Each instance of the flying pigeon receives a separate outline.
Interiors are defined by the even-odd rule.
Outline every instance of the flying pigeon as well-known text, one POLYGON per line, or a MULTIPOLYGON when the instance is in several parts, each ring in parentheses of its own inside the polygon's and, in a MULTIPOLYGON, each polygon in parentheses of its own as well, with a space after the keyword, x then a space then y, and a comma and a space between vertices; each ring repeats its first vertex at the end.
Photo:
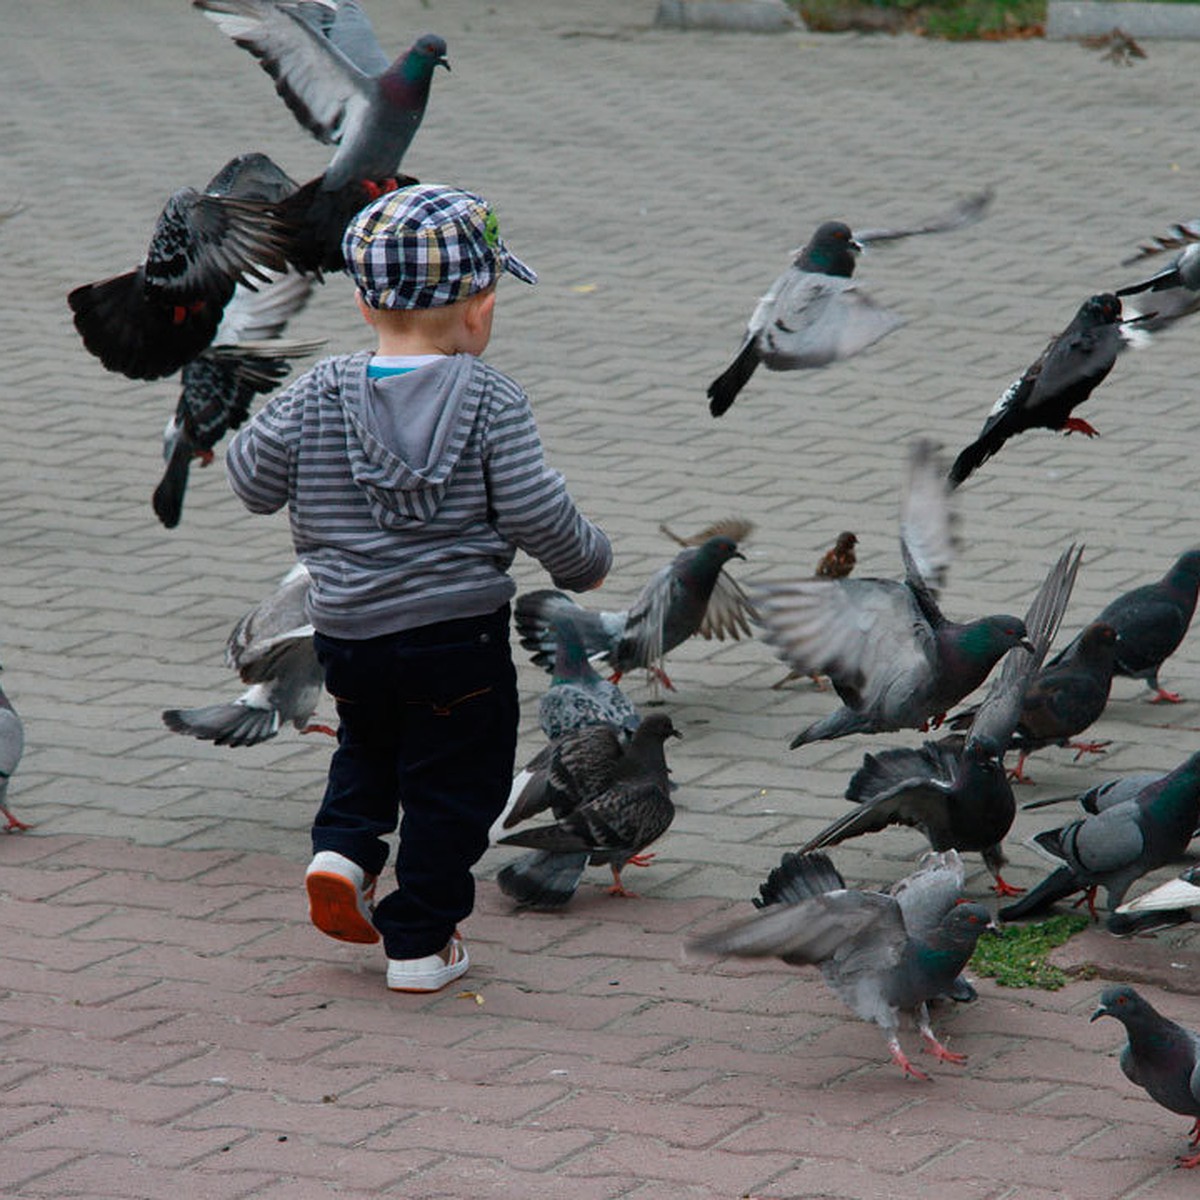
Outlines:
POLYGON ((924 726, 931 718, 936 720, 978 687, 1003 655, 1018 644, 1031 648, 1024 621, 1014 616, 996 614, 963 625, 946 620, 932 590, 939 587, 952 554, 952 529, 944 467, 933 443, 921 439, 911 449, 908 481, 901 509, 901 551, 907 573, 903 582, 872 578, 763 582, 753 589, 753 601, 766 629, 765 638, 794 672, 827 674, 844 706, 796 735, 792 748, 818 740, 924 726))
POLYGON ((1131 885, 1144 875, 1181 858, 1200 820, 1200 753, 1194 754, 1168 774, 1145 786, 1135 797, 1036 835, 1034 843, 1062 865, 1020 900, 999 912, 1002 920, 1015 919, 1035 914, 1062 898, 1083 890, 1090 911, 1095 915, 1095 897, 1098 887, 1105 887, 1108 911, 1117 909, 1131 885))
POLYGON ((1116 295, 1125 299, 1125 309, 1143 319, 1143 328, 1151 332, 1161 329, 1200 309, 1200 221, 1176 224, 1169 235, 1156 237, 1151 245, 1142 247, 1139 254, 1126 261, 1126 265, 1167 250, 1179 250, 1169 265, 1143 280, 1116 290, 1116 295))
MULTIPOLYGON (((1010 774, 1015 783, 1031 783, 1023 768, 1029 754, 1050 744, 1076 749, 1076 761, 1086 753, 1103 753, 1109 743, 1105 741, 1071 741, 1100 718, 1108 702, 1118 644, 1116 633, 1112 626, 1102 622, 1093 622, 1084 629, 1070 647, 1041 669, 1026 689, 1015 731, 1009 745, 1019 751, 1018 763, 1010 774)), ((950 727, 957 730, 969 727, 976 711, 972 707, 951 718, 950 727)))
POLYGON ((750 622, 757 618, 748 597, 723 568, 731 558, 745 558, 737 547, 753 530, 748 522, 732 520, 717 523, 704 532, 700 544, 688 545, 649 579, 633 603, 626 610, 597 612, 584 609, 560 590, 540 589, 517 596, 513 614, 521 645, 531 653, 533 663, 551 670, 555 651, 553 621, 565 612, 575 620, 590 657, 599 656, 612 667, 614 684, 629 670, 644 666, 669 689, 675 687, 660 666, 665 655, 693 635, 721 640, 751 635, 750 622))
POLYGON ((958 455, 948 475, 953 486, 958 486, 1010 438, 1029 429, 1044 428, 1094 437, 1098 431, 1083 419, 1071 415, 1074 408, 1083 403, 1110 372, 1120 351, 1127 345, 1128 337, 1123 328, 1121 302, 1114 294, 1097 294, 1085 301, 1067 328, 1051 340, 1036 361, 1003 393, 990 412, 978 438, 958 455))
MULTIPOLYGON (((1191 550, 1182 554, 1159 581, 1132 589, 1107 604, 1096 619, 1113 627, 1117 634, 1114 674, 1144 681, 1152 691, 1150 702, 1178 703, 1183 698, 1159 685, 1158 673, 1164 661, 1179 648, 1190 626, 1200 590, 1200 550, 1191 550)), ((1073 641, 1050 665, 1072 652, 1075 645, 1073 641)))
POLYGON ((446 42, 435 34, 421 35, 405 53, 390 62, 375 37, 368 18, 353 0, 341 0, 329 18, 319 14, 332 6, 311 1, 297 5, 277 0, 192 0, 195 5, 238 45, 251 52, 275 81, 276 90, 301 125, 320 141, 337 147, 324 173, 301 187, 278 211, 295 229, 297 241, 288 257, 301 270, 317 272, 342 268, 341 235, 351 217, 377 195, 417 180, 398 174, 399 165, 424 117, 434 70, 439 66, 449 69, 446 42))
POLYGON ((283 339, 279 336, 288 320, 306 304, 312 288, 311 279, 294 271, 273 274, 271 281, 255 291, 239 287, 228 305, 211 345, 183 367, 181 393, 173 416, 164 432, 163 456, 167 466, 151 500, 155 513, 165 527, 174 529, 179 523, 192 460, 198 457, 204 466, 212 462, 214 448, 228 430, 236 429, 247 419, 254 396, 272 392, 290 371, 290 358, 315 352, 324 344, 318 340, 283 339))
POLYGON ((7 804, 7 793, 10 780, 22 757, 24 746, 24 728, 23 723, 5 692, 0 687, 0 813, 5 819, 5 832, 25 831, 31 827, 16 817, 7 804))
POLYGON ((930 1077, 913 1065, 904 1053, 898 1037, 901 1012, 911 1013, 928 1051, 941 1061, 961 1064, 966 1058, 943 1047, 932 1030, 926 1003, 953 990, 982 932, 993 927, 988 910, 980 904, 960 903, 964 871, 956 852, 929 855, 918 870, 885 893, 850 889, 825 854, 798 855, 788 852, 760 889, 757 914, 692 943, 692 948, 709 954, 779 958, 791 965, 818 965, 829 987, 860 1019, 874 1021, 882 1029, 893 1061, 907 1074, 926 1081, 930 1077))
POLYGON ((305 602, 311 581, 307 568, 299 563, 286 574, 277 589, 238 621, 226 642, 226 664, 237 670, 248 690, 232 702, 197 708, 164 710, 161 718, 171 730, 229 747, 252 746, 274 737, 288 720, 302 733, 321 732, 334 736, 336 731, 324 725, 311 723, 325 680, 312 643, 313 629, 305 617, 305 602))
POLYGON ((269 205, 295 189, 295 184, 264 154, 243 154, 231 159, 200 193, 191 187, 173 193, 159 216, 143 263, 130 272, 74 288, 67 298, 84 345, 107 369, 135 379, 154 379, 173 374, 211 344, 238 283, 250 288, 271 281, 267 270, 285 271, 292 237, 269 205))
POLYGON ((818 227, 807 244, 796 252, 790 267, 776 279, 753 311, 737 354, 730 366, 707 389, 712 417, 721 417, 730 407, 759 364, 780 371, 822 367, 862 351, 904 323, 900 317, 877 304, 851 282, 858 253, 869 243, 960 228, 981 218, 991 201, 990 190, 961 201, 945 214, 908 229, 860 231, 856 236, 843 221, 827 221, 818 227))
POLYGON ((1053 566, 1031 606, 1025 622, 1034 648, 1032 652, 1015 651, 1006 657, 978 711, 969 734, 925 742, 920 749, 898 748, 865 756, 862 767, 851 777, 845 795, 857 806, 808 841, 799 852, 808 853, 896 824, 919 828, 935 851, 980 851, 995 880, 994 890, 1002 896, 1019 893, 1000 874, 1005 860, 1000 843, 1012 826, 1016 809, 1012 789, 1003 766, 1004 750, 1016 724, 1026 686, 1038 667, 1057 630, 1079 567, 1081 551, 1071 546, 1053 566))
POLYGON ((551 742, 565 734, 588 725, 607 724, 630 733, 638 726, 639 718, 633 704, 617 685, 601 678, 591 665, 576 621, 570 613, 564 611, 554 621, 556 647, 551 686, 540 698, 538 709, 540 729, 551 742))
POLYGON ((506 828, 549 808, 556 818, 556 824, 531 827, 500 838, 499 844, 531 847, 535 852, 503 867, 498 876, 499 887, 522 906, 559 907, 572 897, 586 864, 609 865, 613 878, 612 895, 631 896, 620 879, 625 864, 646 865, 652 856, 641 853, 667 830, 674 817, 665 756, 665 739, 681 736, 665 713, 653 713, 643 719, 628 740, 613 726, 591 725, 563 736, 530 766, 534 769, 505 822, 506 828))
POLYGON ((1155 1102, 1170 1111, 1194 1119, 1188 1140, 1192 1152, 1176 1159, 1177 1167, 1191 1169, 1200 1165, 1200 1036, 1163 1016, 1132 987, 1120 984, 1102 992, 1099 1006, 1090 1018, 1093 1022, 1103 1016, 1112 1016, 1124 1025, 1128 1039, 1120 1054, 1120 1068, 1131 1082, 1144 1089, 1155 1102))

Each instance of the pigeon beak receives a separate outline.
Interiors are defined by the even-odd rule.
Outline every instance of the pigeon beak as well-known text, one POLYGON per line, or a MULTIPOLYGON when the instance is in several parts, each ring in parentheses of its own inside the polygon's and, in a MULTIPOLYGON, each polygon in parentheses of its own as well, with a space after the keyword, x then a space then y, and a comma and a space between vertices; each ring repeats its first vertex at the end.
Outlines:
POLYGON ((443 66, 447 71, 451 71, 451 67, 448 59, 443 56, 439 56, 435 61, 435 66, 443 66))
POLYGON ((1102 1004, 1095 1011, 1089 1019, 1089 1024, 1102 1017, 1111 1014, 1108 1008, 1102 1004))
POLYGON ((856 254, 861 254, 864 250, 864 245, 857 240, 852 238, 849 242, 849 247, 852 252, 856 254))
POLYGON ((746 555, 739 550, 735 550, 730 557, 735 557, 744 561, 746 561, 746 555))
POLYGON ((1036 648, 1032 641, 1028 637, 1024 637, 1017 643, 1020 647, 1031 653, 1036 653, 1036 648))

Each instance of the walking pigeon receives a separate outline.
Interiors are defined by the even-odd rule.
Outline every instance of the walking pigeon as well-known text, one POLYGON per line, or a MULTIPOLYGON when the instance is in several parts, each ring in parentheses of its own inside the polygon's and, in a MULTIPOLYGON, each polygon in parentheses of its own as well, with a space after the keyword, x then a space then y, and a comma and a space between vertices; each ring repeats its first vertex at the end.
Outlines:
POLYGON ((247 419, 254 396, 273 391, 290 371, 290 358, 315 352, 324 344, 318 340, 283 339, 279 336, 288 320, 306 304, 313 284, 310 279, 294 271, 274 275, 258 292, 239 287, 228 305, 211 345, 183 367, 179 401, 163 435, 164 474, 152 497, 153 510, 166 528, 175 528, 179 523, 192 460, 198 457, 204 467, 213 461, 213 449, 228 430, 237 429, 247 419))
POLYGON ((531 652, 532 661, 546 670, 553 666, 555 648, 553 621, 565 612, 574 619, 590 656, 601 656, 613 669, 614 684, 629 670, 644 666, 669 689, 675 687, 660 666, 665 655, 693 635, 721 640, 751 635, 750 622, 757 619, 754 608, 740 586, 723 569, 731 558, 744 558, 737 545, 753 531, 749 523, 730 519, 709 528, 700 544, 687 546, 650 578, 632 604, 626 610, 597 612, 584 609, 560 590, 542 589, 518 595, 514 608, 514 618, 521 645, 531 652))
POLYGON ((406 52, 391 62, 379 45, 369 21, 354 0, 341 0, 331 18, 318 17, 320 7, 312 0, 296 5, 277 0, 192 0, 196 5, 240 46, 252 53, 275 81, 276 90, 301 125, 320 141, 337 147, 323 175, 302 186, 278 210, 295 230, 296 241, 289 258, 301 270, 316 272, 342 269, 341 235, 352 216, 378 195, 416 179, 398 176, 399 165, 424 117, 434 70, 439 66, 449 69, 446 42, 434 34, 421 35, 406 52))
POLYGON ((1130 886, 1143 875, 1178 860, 1185 851, 1200 820, 1200 753, 1196 753, 1169 773, 1145 786, 1135 797, 1034 836, 1036 845, 1063 864, 1019 901, 1000 912, 1001 919, 1017 919, 1040 912, 1058 900, 1082 890, 1090 911, 1095 915, 1095 897, 1098 887, 1105 887, 1108 911, 1113 912, 1121 903, 1130 886))
POLYGON ((161 718, 171 730, 229 747, 251 746, 273 738, 288 720, 302 733, 321 732, 334 736, 336 731, 324 725, 311 723, 325 680, 312 643, 313 630, 305 615, 305 602, 311 581, 307 569, 298 563, 283 579, 277 589, 238 621, 226 642, 226 664, 237 670, 248 690, 232 702, 197 708, 164 710, 161 718))
POLYGON ((1192 1153, 1177 1157, 1177 1167, 1191 1169, 1200 1165, 1200 1036, 1163 1016, 1132 987, 1120 984, 1102 992, 1099 1006, 1090 1018, 1093 1022, 1103 1016, 1112 1016, 1124 1025, 1128 1040, 1120 1053, 1121 1070, 1131 1082, 1144 1089, 1155 1102, 1172 1112, 1195 1119, 1188 1136, 1192 1153))
POLYGON ((1015 895, 1019 891, 1004 881, 1000 870, 1006 861, 1000 844, 1011 828, 1016 809, 1012 788, 1003 767, 1003 755, 1019 715, 1022 696, 1055 634, 1075 580, 1082 552, 1071 546, 1054 565, 1032 603, 1025 621, 1034 647, 1032 654, 1018 651, 1007 656, 978 711, 969 734, 925 742, 920 749, 898 748, 865 756, 862 767, 851 777, 844 796, 857 806, 808 841, 799 852, 806 853, 897 824, 918 828, 935 851, 980 851, 995 880, 994 890, 1001 895, 1015 895))
POLYGON ((830 220, 820 225, 805 246, 796 252, 791 266, 773 282, 752 313, 737 354, 730 366, 707 389, 712 417, 720 417, 728 410, 759 364, 776 371, 823 367, 865 349, 904 323, 900 317, 877 304, 851 282, 857 256, 868 243, 960 228, 979 219, 991 202, 990 190, 956 204, 948 213, 908 229, 862 231, 856 236, 844 222, 830 220))
POLYGON ((793 671, 828 675, 844 707, 795 735, 791 747, 852 734, 922 727, 932 718, 938 719, 982 683, 999 659, 1014 646, 1031 647, 1024 622, 1016 616, 997 615, 960 625, 943 616, 932 589, 942 579, 953 549, 944 468, 933 444, 923 440, 913 445, 901 518, 901 551, 907 573, 903 582, 871 578, 762 582, 753 589, 753 600, 766 630, 765 638, 793 671))
POLYGON ((563 612, 554 621, 556 648, 551 686, 541 697, 538 710, 540 730, 552 741, 565 734, 588 725, 605 724, 632 733, 640 720, 632 703, 616 685, 600 677, 590 663, 583 640, 574 617, 568 612, 563 612))
MULTIPOLYGON (((1192 620, 1200 590, 1200 549, 1182 553, 1161 580, 1132 589, 1107 604, 1096 619, 1113 627, 1117 635, 1113 674, 1144 681, 1152 691, 1150 702, 1179 703, 1182 698, 1159 684, 1158 673, 1165 660, 1179 648, 1192 620)), ((1073 641, 1050 665, 1072 652, 1075 645, 1073 641)))
POLYGON ((674 818, 665 753, 666 738, 681 736, 665 713, 653 713, 643 719, 628 741, 621 732, 608 725, 587 726, 559 739, 531 764, 532 772, 504 823, 506 828, 550 808, 557 823, 521 830, 499 839, 499 844, 531 847, 535 852, 505 866, 498 875, 498 886, 523 907, 560 907, 574 894, 585 865, 609 865, 613 878, 612 895, 633 896, 622 886, 621 869, 628 863, 644 867, 653 856, 640 853, 666 831, 674 818))
MULTIPOLYGON (((1091 726, 1102 714, 1109 698, 1118 642, 1113 626, 1095 621, 1084 629, 1071 646, 1040 671, 1026 689, 1015 731, 1009 745, 1019 751, 1018 763, 1010 774, 1015 783, 1032 783, 1024 769, 1028 755, 1050 744, 1076 749, 1076 761, 1086 753, 1102 754, 1109 743, 1105 741, 1078 742, 1070 740, 1091 726)), ((949 725, 954 730, 967 728, 974 719, 974 708, 955 714, 949 725)))
POLYGON ((72 289, 67 298, 84 345, 107 369, 135 379, 155 379, 172 374, 210 345, 238 283, 248 287, 271 281, 267 270, 285 270, 291 238, 269 204, 296 188, 293 182, 264 154, 244 154, 231 159, 200 193, 189 186, 172 194, 158 219, 143 263, 132 271, 72 289))
POLYGON ((5 832, 25 831, 31 827, 16 817, 7 804, 7 793, 10 780, 20 762, 24 747, 24 728, 23 723, 5 692, 0 687, 0 813, 5 819, 5 832))
POLYGON ((927 1002, 952 990, 983 932, 993 927, 988 910, 980 904, 960 903, 963 867, 955 851, 944 854, 928 856, 918 870, 885 893, 850 889, 825 854, 799 855, 788 852, 760 889, 759 912, 735 925, 692 942, 691 947, 704 953, 750 957, 777 957, 791 965, 818 965, 829 987, 860 1019, 873 1021, 882 1029, 893 1061, 907 1074, 926 1081, 930 1078, 907 1059, 899 1042, 900 1013, 911 1013, 928 1051, 941 1061, 961 1064, 967 1056, 950 1051, 937 1040, 930 1023, 927 1002))
POLYGON ((1035 362, 1003 393, 990 412, 978 438, 958 455, 948 475, 953 486, 960 485, 1011 437, 1037 427, 1096 436, 1098 432, 1087 421, 1071 415, 1073 409, 1084 402, 1109 373, 1128 340, 1121 322, 1122 302, 1113 294, 1097 294, 1086 300, 1066 329, 1052 339, 1035 362))

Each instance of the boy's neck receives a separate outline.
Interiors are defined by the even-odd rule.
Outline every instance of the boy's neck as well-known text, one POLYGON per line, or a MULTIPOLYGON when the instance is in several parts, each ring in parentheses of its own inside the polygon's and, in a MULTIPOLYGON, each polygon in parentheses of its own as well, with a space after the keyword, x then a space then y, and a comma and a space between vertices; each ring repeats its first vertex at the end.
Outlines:
POLYGON ((391 331, 380 331, 375 355, 383 357, 412 357, 430 355, 452 355, 455 351, 440 344, 438 339, 420 336, 421 330, 412 330, 402 334, 391 331))

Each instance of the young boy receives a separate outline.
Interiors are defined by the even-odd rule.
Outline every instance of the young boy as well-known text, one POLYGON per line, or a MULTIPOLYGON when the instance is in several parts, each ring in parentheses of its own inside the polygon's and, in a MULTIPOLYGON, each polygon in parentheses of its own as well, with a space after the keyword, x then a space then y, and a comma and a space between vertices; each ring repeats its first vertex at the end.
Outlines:
POLYGON ((479 359, 489 340, 500 272, 532 284, 537 278, 501 241, 493 209, 479 196, 443 186, 421 184, 387 194, 361 211, 346 229, 342 247, 360 310, 378 338, 378 350, 325 359, 267 404, 228 446, 227 467, 233 490, 254 513, 288 508, 295 550, 313 576, 308 605, 327 688, 337 702, 341 730, 312 834, 314 857, 305 876, 312 922, 329 936, 350 942, 385 943, 388 987, 398 991, 434 992, 465 973, 469 958, 456 926, 473 910, 474 882, 470 869, 487 848, 489 827, 506 803, 514 766, 518 712, 515 672, 509 646, 509 602, 516 589, 508 571, 518 547, 538 559, 560 588, 581 591, 600 585, 611 563, 611 546, 602 531, 580 516, 559 474, 547 468, 527 397, 516 383, 479 359), (401 813, 395 889, 372 909, 375 884, 401 813))

